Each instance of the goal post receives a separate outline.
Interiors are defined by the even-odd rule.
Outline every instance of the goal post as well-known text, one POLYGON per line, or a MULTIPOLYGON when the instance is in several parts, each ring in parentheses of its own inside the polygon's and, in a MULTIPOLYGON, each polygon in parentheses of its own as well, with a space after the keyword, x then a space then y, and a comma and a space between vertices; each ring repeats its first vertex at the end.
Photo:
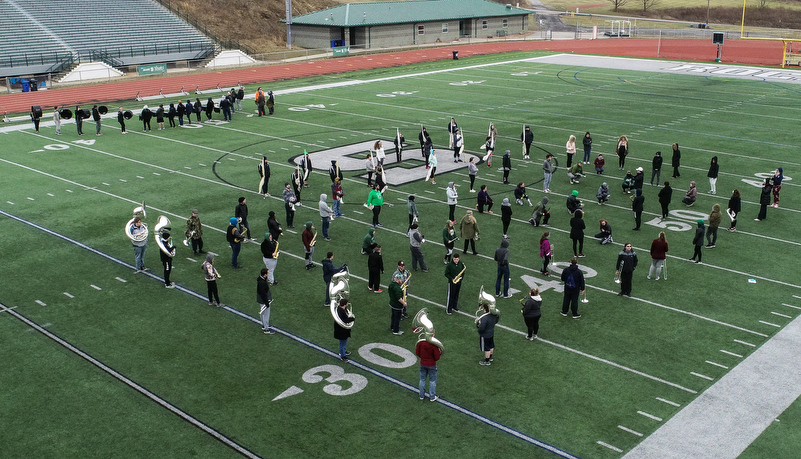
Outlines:
POLYGON ((785 38, 761 37, 749 37, 745 36, 744 26, 746 14, 746 6, 747 0, 743 0, 743 7, 741 23, 741 30, 740 39, 745 40, 779 41, 783 42, 783 47, 781 59, 781 68, 785 68, 786 65, 791 65, 794 63, 797 65, 801 65, 801 55, 792 55, 792 46, 793 40, 785 38))

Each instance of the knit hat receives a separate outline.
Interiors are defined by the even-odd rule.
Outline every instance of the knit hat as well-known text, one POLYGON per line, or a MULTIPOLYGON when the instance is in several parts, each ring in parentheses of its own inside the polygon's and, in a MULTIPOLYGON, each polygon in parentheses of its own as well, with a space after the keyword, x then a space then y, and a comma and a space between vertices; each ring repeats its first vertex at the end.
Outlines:
POLYGON ((697 219, 697 223, 699 226, 703 226, 704 225, 704 221, 703 219, 699 219, 698 221, 697 219))
POLYGON ((313 225, 313 222, 311 221, 307 221, 305 224, 305 228, 309 230, 310 230, 313 225))
POLYGON ((232 225, 236 225, 237 221, 237 219, 236 217, 232 217, 229 219, 229 223, 232 225))
POLYGON ((264 239, 267 240, 269 239, 270 235, 270 233, 269 232, 265 232, 264 235, 264 239))
POLYGON ((573 196, 578 196, 579 192, 577 190, 573 190, 572 193, 573 196))

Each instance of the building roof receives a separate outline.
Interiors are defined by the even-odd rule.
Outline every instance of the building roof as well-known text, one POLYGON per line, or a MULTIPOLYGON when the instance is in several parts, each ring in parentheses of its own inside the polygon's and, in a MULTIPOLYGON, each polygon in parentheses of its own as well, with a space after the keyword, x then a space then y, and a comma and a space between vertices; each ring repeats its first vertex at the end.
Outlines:
POLYGON ((531 14, 529 11, 511 6, 483 0, 412 0, 404 1, 369 3, 350 3, 292 18, 292 24, 325 26, 332 27, 356 27, 421 22, 443 21, 490 17, 518 16, 531 14))

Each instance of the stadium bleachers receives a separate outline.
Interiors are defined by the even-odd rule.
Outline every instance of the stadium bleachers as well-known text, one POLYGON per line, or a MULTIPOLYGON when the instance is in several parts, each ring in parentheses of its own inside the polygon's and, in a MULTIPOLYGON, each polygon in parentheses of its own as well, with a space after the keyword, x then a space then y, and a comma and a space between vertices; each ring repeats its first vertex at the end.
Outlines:
POLYGON ((38 73, 71 55, 82 60, 105 60, 116 66, 180 60, 206 56, 215 45, 210 39, 157 3, 150 0, 13 0, 1 0, 0 8, 0 75, 17 75, 25 73, 38 73))

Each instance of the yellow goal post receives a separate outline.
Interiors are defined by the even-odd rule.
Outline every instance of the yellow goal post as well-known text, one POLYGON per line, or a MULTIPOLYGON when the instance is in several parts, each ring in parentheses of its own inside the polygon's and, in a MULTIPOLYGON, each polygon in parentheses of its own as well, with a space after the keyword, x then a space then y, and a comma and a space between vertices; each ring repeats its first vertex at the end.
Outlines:
POLYGON ((743 0, 743 8, 741 24, 741 32, 740 39, 745 40, 779 41, 783 42, 783 49, 781 59, 781 66, 783 69, 787 65, 801 65, 801 54, 792 54, 792 47, 793 39, 784 38, 762 37, 746 37, 744 31, 744 26, 746 10, 746 4, 747 0, 743 0))

